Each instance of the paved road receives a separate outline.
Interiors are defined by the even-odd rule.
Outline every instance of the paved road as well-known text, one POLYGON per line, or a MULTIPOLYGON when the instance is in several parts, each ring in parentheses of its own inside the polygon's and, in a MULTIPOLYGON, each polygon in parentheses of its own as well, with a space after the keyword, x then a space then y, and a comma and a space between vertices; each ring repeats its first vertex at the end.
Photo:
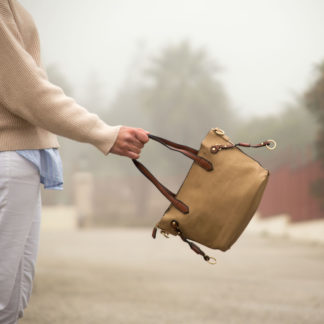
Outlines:
POLYGON ((167 323, 186 324, 215 323, 225 324, 229 323, 250 324, 291 323, 324 324, 324 246, 292 242, 287 240, 243 235, 234 247, 227 253, 208 251, 217 257, 218 265, 210 266, 192 252, 177 238, 165 239, 159 235, 156 241, 150 238, 150 229, 81 230, 46 231, 42 233, 41 246, 33 296, 29 307, 19 324, 65 324, 134 323, 145 324, 167 323))

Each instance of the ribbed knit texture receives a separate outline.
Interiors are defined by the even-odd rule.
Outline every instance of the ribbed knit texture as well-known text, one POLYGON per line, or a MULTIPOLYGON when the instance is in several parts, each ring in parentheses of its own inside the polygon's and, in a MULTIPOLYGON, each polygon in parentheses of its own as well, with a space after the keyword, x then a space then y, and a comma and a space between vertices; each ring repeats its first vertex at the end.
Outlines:
POLYGON ((0 151, 13 150, 34 149, 55 148, 59 146, 56 134, 82 142, 86 142, 94 145, 105 154, 108 154, 117 137, 120 126, 110 126, 106 124, 95 114, 90 113, 84 108, 79 105, 71 98, 65 95, 62 89, 50 83, 41 64, 39 39, 36 27, 30 14, 15 0, 0 0, 0 151))

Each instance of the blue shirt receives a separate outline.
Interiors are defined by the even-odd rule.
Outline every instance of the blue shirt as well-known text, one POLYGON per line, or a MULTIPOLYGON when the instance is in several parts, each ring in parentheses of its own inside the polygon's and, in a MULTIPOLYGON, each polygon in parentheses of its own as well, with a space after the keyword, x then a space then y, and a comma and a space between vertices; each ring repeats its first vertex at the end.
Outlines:
POLYGON ((17 150, 16 152, 28 160, 32 163, 39 169, 40 177, 40 181, 44 186, 45 189, 63 190, 63 171, 61 158, 58 150, 51 148, 52 149, 28 150, 17 150))

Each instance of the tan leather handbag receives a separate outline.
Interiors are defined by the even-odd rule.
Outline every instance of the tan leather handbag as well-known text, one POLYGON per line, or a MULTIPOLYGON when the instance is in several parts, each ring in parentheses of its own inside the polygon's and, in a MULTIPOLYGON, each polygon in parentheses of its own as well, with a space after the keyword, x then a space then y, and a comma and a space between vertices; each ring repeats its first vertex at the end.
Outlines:
POLYGON ((252 145, 244 143, 233 144, 221 129, 213 128, 202 141, 199 151, 187 146, 181 145, 150 134, 149 137, 171 149, 180 152, 194 161, 184 181, 177 194, 173 193, 164 186, 137 160, 132 160, 136 166, 160 191, 171 203, 161 219, 153 230, 154 239, 158 227, 164 235, 172 234, 180 236, 183 241, 187 242, 196 253, 202 255, 205 260, 211 263, 216 262, 215 258, 209 257, 195 244, 189 240, 197 242, 211 248, 227 251, 239 237, 248 224, 255 212, 260 202, 269 177, 269 171, 264 168, 255 160, 240 150, 237 146, 248 147, 261 147, 265 146, 270 149, 274 149, 276 144, 272 139, 256 145, 252 145))

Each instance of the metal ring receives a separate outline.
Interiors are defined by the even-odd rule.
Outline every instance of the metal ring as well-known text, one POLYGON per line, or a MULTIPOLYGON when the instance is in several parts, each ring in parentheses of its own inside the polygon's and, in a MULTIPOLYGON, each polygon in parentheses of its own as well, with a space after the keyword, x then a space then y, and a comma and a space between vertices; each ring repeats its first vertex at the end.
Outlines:
POLYGON ((223 135, 225 135, 225 133, 222 129, 218 128, 214 128, 215 133, 222 136, 223 135))
POLYGON ((207 262, 212 265, 215 265, 217 262, 216 258, 212 257, 209 257, 209 260, 207 262))
POLYGON ((277 144, 275 140, 271 139, 270 139, 267 141, 271 143, 270 144, 266 144, 267 149, 272 150, 274 150, 277 146, 277 144), (271 145, 272 143, 272 147, 271 145))
POLYGON ((169 234, 167 233, 163 230, 162 229, 160 233, 166 238, 169 238, 169 234))

